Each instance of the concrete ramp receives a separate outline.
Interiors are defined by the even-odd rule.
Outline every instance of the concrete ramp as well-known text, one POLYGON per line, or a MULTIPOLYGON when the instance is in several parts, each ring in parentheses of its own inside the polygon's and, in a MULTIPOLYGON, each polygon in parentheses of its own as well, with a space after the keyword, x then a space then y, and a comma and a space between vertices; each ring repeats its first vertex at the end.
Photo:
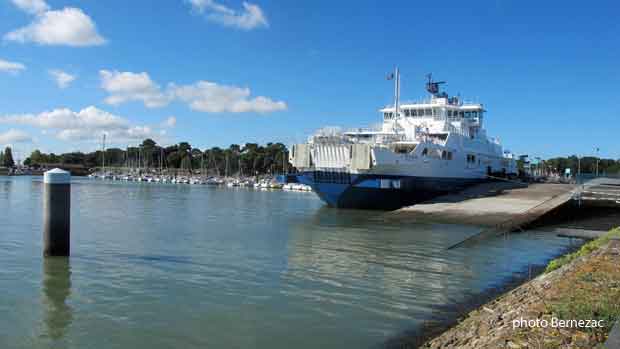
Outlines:
POLYGON ((572 200, 572 192, 567 192, 561 193, 546 200, 523 212, 516 214, 512 217, 502 222, 491 227, 486 228, 479 233, 447 248, 452 249, 463 246, 469 245, 488 238, 515 231, 522 229, 547 213, 559 207, 572 200))
POLYGON ((392 213, 399 217, 420 221, 478 225, 493 228, 527 222, 533 217, 537 217, 563 204, 571 199, 574 185, 564 184, 533 184, 528 186, 522 183, 510 182, 489 182, 467 188, 463 191, 439 197, 426 202, 403 208, 392 213))

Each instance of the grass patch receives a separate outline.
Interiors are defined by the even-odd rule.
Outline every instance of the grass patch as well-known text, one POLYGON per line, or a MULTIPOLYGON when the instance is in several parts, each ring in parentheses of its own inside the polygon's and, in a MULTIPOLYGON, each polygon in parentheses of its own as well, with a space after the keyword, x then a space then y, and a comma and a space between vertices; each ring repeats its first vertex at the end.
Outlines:
POLYGON ((545 273, 555 270, 569 263, 575 259, 579 257, 587 255, 596 250, 608 242, 613 238, 620 238, 620 228, 613 229, 603 236, 589 242, 585 244, 577 251, 560 257, 550 261, 545 270, 545 273))
MULTIPOLYGON (((584 333, 597 343, 603 343, 614 324, 620 317, 620 270, 617 263, 618 259, 613 254, 594 258, 576 268, 574 273, 570 273, 557 283, 547 305, 547 310, 555 317, 566 320, 593 319, 603 321, 603 327, 572 329, 573 334, 580 332, 584 333)), ((556 269, 578 257, 586 255, 599 248, 613 238, 620 237, 620 228, 615 228, 605 235, 584 245, 579 251, 560 258, 549 264, 547 270, 556 269)))
POLYGON ((579 272, 569 284, 565 286, 559 297, 548 303, 547 310, 559 319, 570 320, 588 319, 603 320, 602 327, 581 328, 577 330, 586 333, 598 343, 604 342, 616 321, 620 318, 620 282, 618 282, 618 272, 615 265, 597 265, 589 271, 579 272))

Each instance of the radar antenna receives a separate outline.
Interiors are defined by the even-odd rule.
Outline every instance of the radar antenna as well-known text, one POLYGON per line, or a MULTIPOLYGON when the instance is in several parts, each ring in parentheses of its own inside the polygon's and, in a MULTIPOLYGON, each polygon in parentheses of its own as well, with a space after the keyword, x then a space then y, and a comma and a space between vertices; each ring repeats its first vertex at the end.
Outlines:
POLYGON ((447 82, 443 81, 433 81, 432 78, 432 73, 428 73, 427 76, 428 81, 426 85, 426 90, 434 96, 437 97, 443 97, 447 96, 447 94, 439 92, 439 85, 447 82))

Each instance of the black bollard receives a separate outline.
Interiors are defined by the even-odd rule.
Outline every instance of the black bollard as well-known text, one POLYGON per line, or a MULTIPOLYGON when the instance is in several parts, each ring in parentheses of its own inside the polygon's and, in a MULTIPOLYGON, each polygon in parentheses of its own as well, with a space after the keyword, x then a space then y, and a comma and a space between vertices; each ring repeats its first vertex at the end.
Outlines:
POLYGON ((43 225, 44 230, 43 233, 43 256, 70 256, 70 208, 71 176, 69 172, 59 169, 54 169, 44 173, 44 193, 43 200, 44 204, 43 225))

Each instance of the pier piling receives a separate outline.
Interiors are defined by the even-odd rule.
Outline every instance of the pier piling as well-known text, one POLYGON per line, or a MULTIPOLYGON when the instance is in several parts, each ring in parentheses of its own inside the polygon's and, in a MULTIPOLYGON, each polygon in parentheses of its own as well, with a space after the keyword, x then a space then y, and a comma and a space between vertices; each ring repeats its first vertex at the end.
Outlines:
POLYGON ((50 256, 70 256, 70 208, 71 176, 69 172, 59 169, 54 169, 44 173, 43 220, 43 254, 45 257, 50 256))

